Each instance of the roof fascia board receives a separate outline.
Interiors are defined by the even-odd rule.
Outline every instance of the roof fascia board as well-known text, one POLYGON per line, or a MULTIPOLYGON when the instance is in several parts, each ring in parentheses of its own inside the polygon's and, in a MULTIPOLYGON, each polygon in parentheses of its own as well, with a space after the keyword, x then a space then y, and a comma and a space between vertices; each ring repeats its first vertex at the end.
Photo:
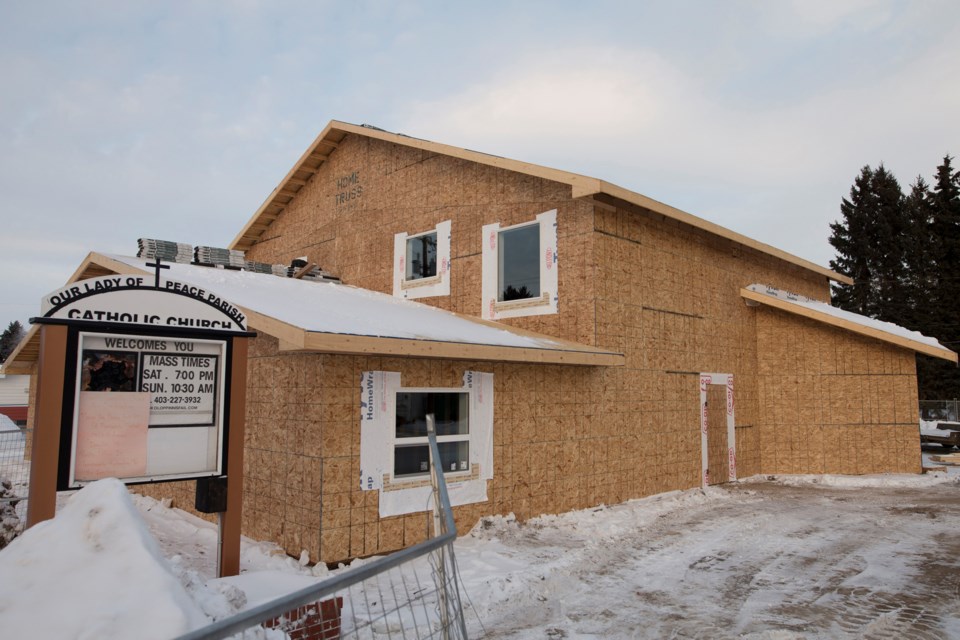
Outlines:
POLYGON ((39 333, 40 325, 32 325, 17 346, 9 355, 6 360, 0 368, 0 373, 15 375, 28 375, 35 372, 35 365, 39 358, 40 340, 39 333))
POLYGON ((87 272, 93 268, 107 269, 117 274, 130 275, 139 275, 148 274, 148 272, 119 261, 113 259, 105 255, 95 252, 91 252, 87 256, 82 264, 74 273, 66 283, 69 284, 76 282, 81 279, 86 279, 90 277, 87 272))
POLYGON ((358 135, 537 177, 569 185, 574 198, 584 198, 604 194, 651 211, 780 259, 840 283, 853 284, 852 279, 809 261, 798 257, 643 195, 598 179, 574 173, 385 131, 379 129, 331 120, 285 176, 230 244, 228 248, 245 250, 250 249, 278 215, 278 211, 268 212, 271 207, 285 208, 286 204, 275 203, 277 196, 290 197, 288 186, 292 181, 297 181, 299 189, 303 181, 294 177, 321 144, 337 144, 348 134, 358 135))
POLYGON ((901 336, 895 335, 875 328, 862 325, 825 313, 806 308, 786 301, 742 288, 740 292, 743 298, 830 325, 927 355, 958 363, 958 354, 945 348, 939 348, 901 336))
MULTIPOLYGON (((572 364, 595 366, 621 366, 625 364, 625 355, 598 349, 592 350, 589 346, 456 313, 462 319, 521 335, 550 340, 558 345, 558 349, 522 348, 476 344, 312 332, 240 306, 252 328, 277 338, 282 342, 282 351, 321 351, 331 353, 394 355, 417 357, 440 357, 450 359, 466 359, 537 363, 572 364)), ((70 283, 81 279, 89 268, 107 269, 124 274, 144 274, 148 272, 92 251, 71 278, 70 283)))
POLYGON ((596 179, 566 171, 453 146, 368 127, 360 126, 338 121, 332 121, 328 127, 346 133, 351 133, 435 153, 546 179, 586 190, 592 189, 597 181, 596 179))
POLYGON ((571 350, 503 347, 499 346, 394 338, 390 338, 314 332, 307 332, 303 350, 335 354, 395 356, 463 360, 473 360, 541 364, 554 364, 596 366, 623 366, 626 358, 621 354, 599 351, 595 352, 571 350))
POLYGON ((852 285, 854 280, 846 276, 748 237, 643 195, 604 181, 599 181, 599 189, 594 195, 604 194, 615 199, 634 205, 736 243, 795 265, 823 276, 835 282, 852 285))
POLYGON ((247 250, 256 242, 248 238, 258 238, 269 225, 269 222, 265 224, 260 221, 265 217, 271 217, 271 222, 278 216, 267 214, 266 210, 273 204, 275 198, 302 167, 306 160, 314 154, 321 143, 327 139, 335 129, 336 121, 330 121, 316 138, 265 200, 230 244, 228 248, 233 249, 247 250), (257 226, 263 227, 258 233, 254 231, 257 226))
POLYGON ((241 307, 247 317, 248 325, 253 327, 257 330, 277 338, 284 346, 284 350, 296 350, 304 348, 306 333, 303 329, 265 315, 241 307))

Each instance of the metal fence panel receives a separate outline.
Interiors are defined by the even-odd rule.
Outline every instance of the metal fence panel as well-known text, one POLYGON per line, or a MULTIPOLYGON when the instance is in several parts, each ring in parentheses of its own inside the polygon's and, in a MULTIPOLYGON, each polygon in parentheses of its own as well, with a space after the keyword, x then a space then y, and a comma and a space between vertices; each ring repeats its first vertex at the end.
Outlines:
POLYGON ((920 416, 921 420, 930 421, 947 421, 956 422, 960 421, 960 411, 957 410, 960 403, 958 400, 930 400, 926 401, 920 401, 920 416))
POLYGON ((440 460, 431 420, 428 421, 434 504, 434 537, 401 551, 354 566, 331 578, 182 636, 177 640, 213 640, 223 638, 287 638, 294 640, 341 638, 416 638, 467 639, 466 627, 458 586, 458 576, 453 545, 457 535, 443 473, 432 462, 440 460))
POLYGON ((28 430, 19 428, 16 430, 0 431, 0 513, 3 517, 4 526, 8 526, 14 531, 5 531, 0 532, 3 537, 12 539, 12 533, 20 533, 26 521, 26 509, 29 485, 30 463, 25 458, 28 430), (16 523, 8 519, 15 515, 16 523))

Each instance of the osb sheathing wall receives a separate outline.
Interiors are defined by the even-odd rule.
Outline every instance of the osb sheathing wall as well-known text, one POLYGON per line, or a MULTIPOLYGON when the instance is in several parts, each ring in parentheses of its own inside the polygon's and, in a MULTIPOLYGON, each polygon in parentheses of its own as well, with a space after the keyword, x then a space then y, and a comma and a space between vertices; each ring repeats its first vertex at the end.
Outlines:
MULTIPOLYGON (((488 483, 488 502, 454 508, 458 530, 466 533, 483 515, 514 513, 521 519, 625 500, 670 490, 698 468, 679 450, 689 444, 637 431, 631 415, 639 406, 625 401, 626 393, 606 368, 504 364, 480 362, 349 356, 279 352, 277 339, 261 334, 251 344, 249 358, 243 523, 243 535, 279 542, 290 555, 307 550, 312 561, 332 562, 396 550, 425 539, 429 517, 424 513, 380 519, 377 492, 360 490, 359 409, 361 372, 371 370, 400 371, 405 387, 460 387, 466 369, 494 373, 494 479, 488 483)), ((171 497, 176 507, 191 508, 195 482, 144 486, 142 492, 158 498, 171 497)), ((657 390, 657 398, 673 398, 677 390, 666 385, 657 390)))
POLYGON ((607 371, 610 384, 620 389, 634 431, 661 443, 660 453, 669 460, 666 482, 670 490, 690 488, 700 485, 699 372, 734 373, 734 383, 738 477, 747 477, 760 471, 756 358, 757 354, 755 313, 739 297, 739 289, 749 283, 765 283, 817 299, 828 299, 829 291, 826 279, 773 258, 641 211, 598 206, 594 215, 596 231, 594 241, 597 334, 596 346, 625 353, 627 366, 607 371))
POLYGON ((260 335, 250 356, 244 521, 245 535, 279 541, 290 554, 308 550, 312 559, 330 562, 394 550, 425 539, 429 519, 424 513, 380 519, 377 492, 360 490, 359 385, 361 371, 370 370, 399 371, 404 386, 461 386, 466 369, 494 373, 494 479, 488 483, 488 502, 454 508, 458 530, 466 533, 482 515, 513 512, 521 519, 623 500, 668 489, 676 462, 657 453, 674 445, 637 433, 623 411, 608 411, 603 404, 620 404, 622 390, 607 387, 607 371, 599 368, 502 364, 456 361, 279 353, 275 339, 260 335))
POLYGON ((592 289, 592 205, 572 198, 569 185, 349 134, 248 253, 247 258, 270 263, 288 263, 293 258, 304 255, 348 284, 388 293, 392 292, 394 234, 401 232, 414 234, 432 230, 440 222, 451 219, 451 295, 417 299, 423 303, 479 317, 481 310, 481 226, 499 221, 503 227, 535 220, 537 214, 556 208, 558 221, 559 285, 562 314, 513 319, 506 323, 588 344, 594 341, 594 303, 592 289), (337 195, 360 187, 361 195, 342 203, 337 195))
MULTIPOLYGON (((757 282, 827 300, 829 283, 821 276, 660 217, 571 198, 569 186, 356 136, 347 137, 248 254, 249 259, 282 263, 302 254, 352 284, 385 292, 392 291, 393 234, 418 233, 452 220, 452 295, 421 301, 474 316, 480 313, 480 249, 482 225, 498 221, 504 226, 530 221, 543 210, 558 209, 560 314, 509 320, 510 324, 625 353, 625 367, 590 368, 280 353, 275 339, 262 334, 252 343, 248 398, 244 534, 278 541, 293 555, 307 548, 312 559, 329 562, 393 550, 419 541, 427 534, 424 514, 379 519, 377 492, 359 490, 359 377, 366 370, 399 371, 408 386, 460 386, 465 369, 495 373, 494 472, 487 503, 456 508, 458 525, 464 532, 483 514, 515 512, 521 519, 700 485, 699 372, 733 373, 735 380, 738 474, 741 478, 767 469, 761 435, 778 422, 769 418, 770 401, 759 398, 757 310, 744 305, 739 288, 757 282), (338 203, 337 193, 362 186, 361 197, 338 203), (357 173, 346 187, 336 183, 357 173)), ((790 442, 803 456, 791 455, 799 472, 817 471, 802 434, 790 442)), ((818 403, 848 401, 821 381, 818 403)), ((192 504, 192 482, 182 498, 192 504)))
POLYGON ((913 352, 777 310, 762 307, 757 309, 757 354, 760 409, 758 417, 762 473, 817 473, 862 474, 890 472, 920 473, 921 469, 915 360, 913 352))

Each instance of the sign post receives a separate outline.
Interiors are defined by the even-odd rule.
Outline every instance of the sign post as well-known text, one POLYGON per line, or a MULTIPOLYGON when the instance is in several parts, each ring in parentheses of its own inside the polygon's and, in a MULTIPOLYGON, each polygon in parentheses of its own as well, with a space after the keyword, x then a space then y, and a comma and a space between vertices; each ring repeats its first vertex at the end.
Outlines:
POLYGON ((222 515, 220 563, 221 576, 238 573, 242 491, 247 342, 250 336, 244 314, 237 307, 200 287, 159 277, 163 265, 156 259, 156 277, 113 275, 75 282, 49 294, 43 301, 43 316, 30 321, 42 325, 36 421, 27 526, 54 517, 56 490, 75 489, 102 478, 115 477, 129 484, 222 478, 227 486, 226 512, 222 515))

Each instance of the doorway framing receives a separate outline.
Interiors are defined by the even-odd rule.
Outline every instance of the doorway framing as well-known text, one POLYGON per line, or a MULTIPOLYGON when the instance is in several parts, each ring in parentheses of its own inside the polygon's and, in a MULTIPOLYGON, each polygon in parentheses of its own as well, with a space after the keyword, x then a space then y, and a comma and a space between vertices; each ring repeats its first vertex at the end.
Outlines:
POLYGON ((709 475, 707 403, 707 386, 712 385, 720 385, 726 387, 726 405, 728 472, 728 481, 732 482, 737 480, 736 461, 734 375, 722 373, 701 373, 699 378, 700 400, 701 463, 701 487, 709 487, 710 480, 709 475))

